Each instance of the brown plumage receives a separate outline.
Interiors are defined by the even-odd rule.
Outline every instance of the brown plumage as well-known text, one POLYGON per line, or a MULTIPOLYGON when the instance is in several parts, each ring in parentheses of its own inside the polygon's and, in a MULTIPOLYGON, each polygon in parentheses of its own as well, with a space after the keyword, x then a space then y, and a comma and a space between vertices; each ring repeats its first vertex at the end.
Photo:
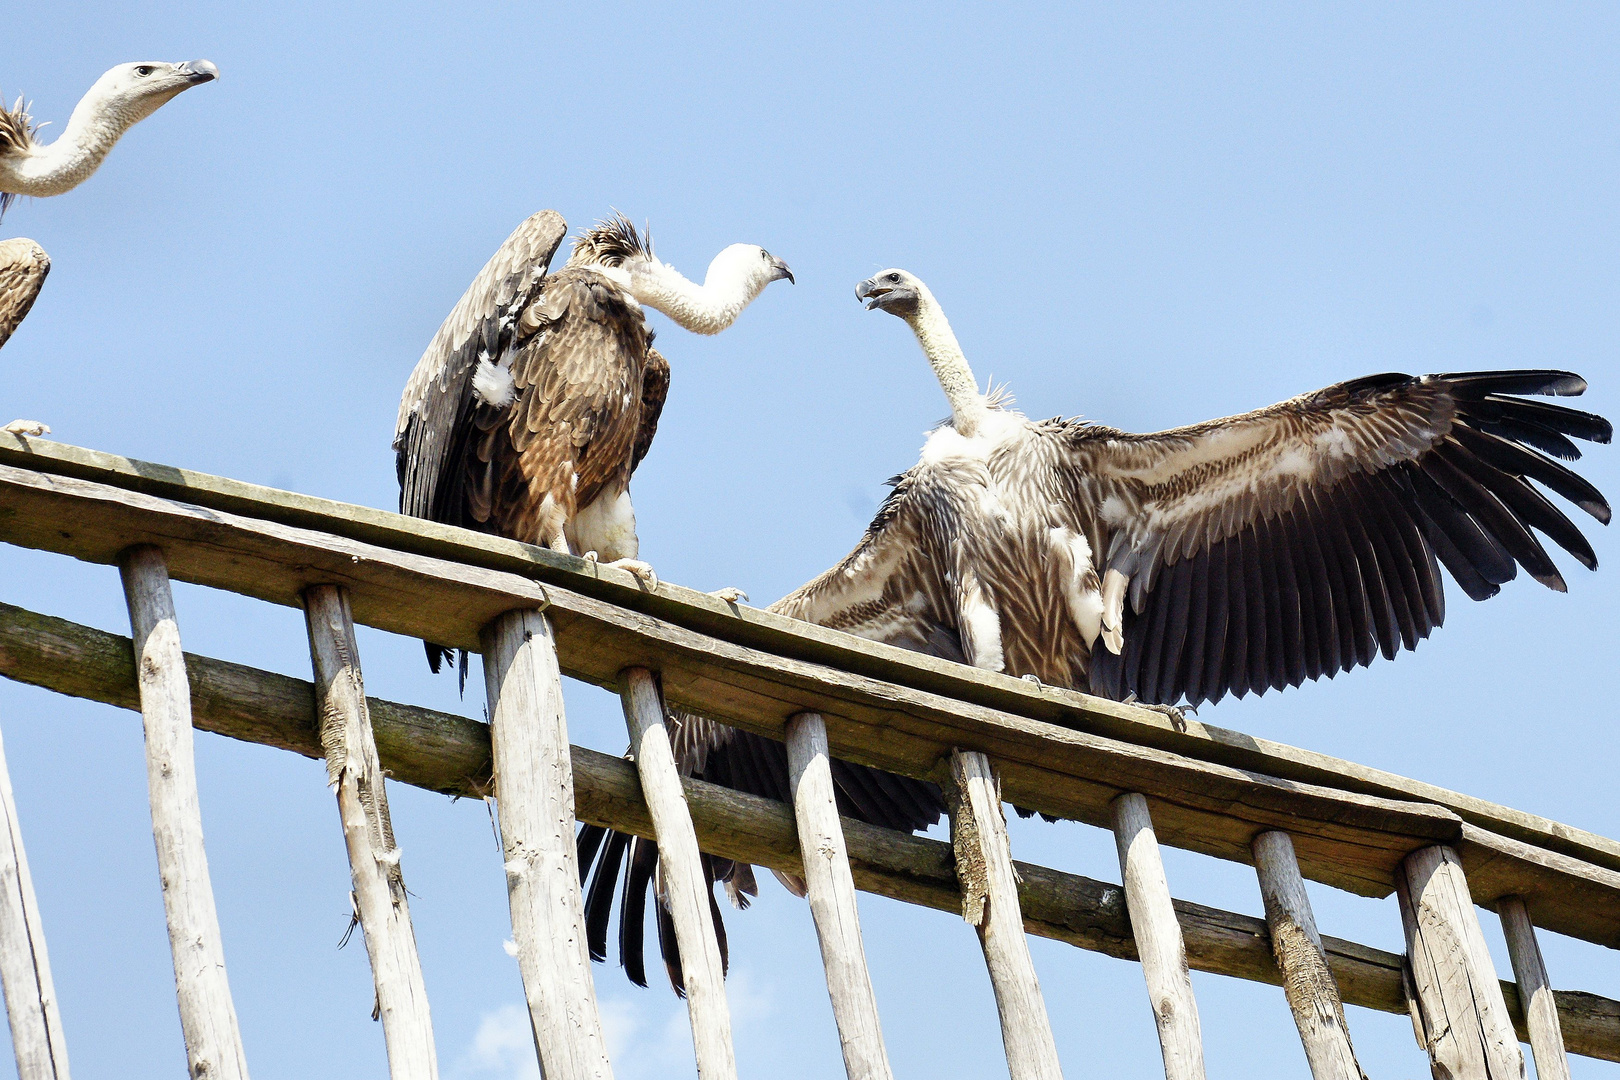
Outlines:
POLYGON ((50 269, 50 261, 44 250, 33 240, 22 238, 0 241, 0 346, 3 346, 30 310, 50 269))

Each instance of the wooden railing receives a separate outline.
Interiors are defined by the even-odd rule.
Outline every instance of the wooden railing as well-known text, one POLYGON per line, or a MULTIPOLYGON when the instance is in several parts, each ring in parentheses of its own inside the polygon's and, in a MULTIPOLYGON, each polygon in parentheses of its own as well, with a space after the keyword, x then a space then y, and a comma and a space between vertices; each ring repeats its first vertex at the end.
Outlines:
MULTIPOLYGON (((630 576, 535 548, 405 517, 0 434, 0 540, 142 571, 150 593, 158 573, 307 610, 316 684, 178 652, 143 647, 140 686, 130 640, 0 605, 0 674, 82 697, 156 713, 145 671, 188 676, 190 720, 199 727, 328 759, 337 793, 366 935, 395 1076, 436 1076, 430 1027, 379 773, 437 791, 497 793, 518 954, 547 1077, 610 1075, 583 944, 577 863, 568 839, 575 818, 658 840, 684 959, 701 1076, 734 1076, 729 1022, 697 849, 805 876, 850 1075, 890 1075, 854 918, 852 887, 967 915, 983 942, 1014 1077, 1060 1075, 1041 995, 1020 929, 1144 963, 1169 1078, 1202 1076, 1202 1048, 1187 967, 1284 985, 1315 1076, 1359 1076, 1339 1002, 1411 1014, 1439 1075, 1522 1076, 1519 1038, 1530 1038, 1540 1076, 1564 1076, 1563 1050, 1620 1061, 1620 1002, 1549 988, 1533 927, 1620 947, 1620 843, 1384 772, 1189 721, 1179 728, 1157 713, 922 657, 669 586, 646 594, 630 576), (349 620, 484 653, 493 725, 364 697, 349 620), (677 776, 662 725, 671 704, 789 743, 793 808, 677 776), (952 845, 836 818, 823 775, 827 755, 940 782, 952 806, 952 845), (1001 800, 1115 832, 1124 888, 1012 861, 1001 800), (1258 867, 1266 921, 1172 900, 1157 850, 1160 842, 1258 867), (1410 960, 1318 934, 1301 880, 1400 900, 1410 960), (556 681, 564 673, 620 692, 639 766, 569 745, 556 681), (1500 910, 1525 1000, 1493 972, 1474 904, 1500 910)), ((27 995, 5 978, 14 1031, 27 995)))

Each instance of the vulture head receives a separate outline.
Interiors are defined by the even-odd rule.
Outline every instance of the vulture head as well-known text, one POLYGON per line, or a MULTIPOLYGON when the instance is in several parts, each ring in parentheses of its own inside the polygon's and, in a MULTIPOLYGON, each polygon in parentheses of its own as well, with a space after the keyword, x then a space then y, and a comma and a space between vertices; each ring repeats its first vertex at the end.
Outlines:
POLYGON ((794 276, 786 263, 758 245, 732 244, 724 249, 712 260, 705 281, 734 281, 743 285, 750 298, 758 295, 770 282, 785 279, 794 284, 794 276))
POLYGON ((219 78, 218 68, 207 59, 174 63, 151 61, 122 64, 112 68, 101 76, 86 95, 85 101, 94 103, 105 113, 122 121, 126 127, 145 118, 186 89, 219 78))
POLYGON ((916 315, 927 290, 920 280, 907 271, 891 268, 859 283, 856 287, 857 300, 865 302, 868 310, 882 310, 904 319, 909 319, 916 315))

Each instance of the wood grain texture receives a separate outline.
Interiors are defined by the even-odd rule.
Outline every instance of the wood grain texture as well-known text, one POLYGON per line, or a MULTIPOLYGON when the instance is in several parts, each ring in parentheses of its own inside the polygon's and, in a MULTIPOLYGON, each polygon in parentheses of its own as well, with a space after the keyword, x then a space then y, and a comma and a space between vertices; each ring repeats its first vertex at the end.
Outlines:
POLYGON ((0 982, 3 986, 19 1080, 69 1080, 68 1055, 40 915, 22 837, 21 829, 4 751, 0 745, 0 982))
POLYGON ((497 809, 517 957, 543 1073, 552 1080, 611 1080, 612 1072, 596 999, 587 942, 575 837, 574 785, 554 638, 548 619, 537 609, 504 614, 485 629, 483 650, 497 809))
POLYGON ((1315 1080, 1365 1080, 1354 1053, 1338 989, 1332 975, 1288 835, 1278 830, 1257 835, 1253 845, 1256 869, 1274 958, 1283 974, 1284 990, 1315 1080))
POLYGON ((674 921, 700 1079, 709 1080, 735 1080, 736 1072, 729 1007, 725 994, 723 964, 710 911, 710 886, 701 864, 701 853, 666 729, 666 709, 655 677, 648 669, 632 667, 620 672, 621 696, 634 761, 656 834, 662 892, 674 921))
POLYGON ((1556 1004, 1535 931, 1524 902, 1514 896, 1498 900, 1497 906, 1527 1023, 1538 1080, 1571 1080, 1556 1004))
POLYGON ((852 1080, 890 1080, 892 1075, 867 964, 857 906, 855 887, 837 807, 824 722, 817 713, 801 713, 789 719, 786 731, 791 796, 810 909, 816 929, 847 1075, 852 1080))
POLYGON ((951 829, 965 917, 977 933, 989 972, 1012 1080, 1061 1080, 1062 1075, 1049 1017, 1027 943, 999 787, 991 763, 983 754, 957 751, 951 758, 952 785, 946 789, 951 808, 951 829))
POLYGON ((1130 922, 1156 1022, 1167 1080, 1203 1080, 1205 1074, 1200 1021, 1190 979, 1188 954, 1170 894, 1147 800, 1138 793, 1125 793, 1114 802, 1114 829, 1130 922))
POLYGON ((1404 863, 1397 890, 1417 1004, 1417 1016, 1435 1079, 1524 1080, 1524 1063, 1458 858, 1448 847, 1438 846, 1413 853, 1404 863))
POLYGON ((350 868, 355 905, 373 974, 376 1017, 382 1022, 391 1080, 437 1080, 438 1066, 429 1005, 410 914, 401 860, 389 813, 384 774, 374 740, 351 615, 345 592, 338 586, 312 586, 304 595, 322 747, 330 786, 334 789, 350 868))
MULTIPOLYGON (((130 639, 0 602, 0 676, 130 710, 139 709, 130 639)), ((198 729, 315 758, 322 756, 313 723, 314 693, 308 681, 187 653, 195 722, 198 729)), ((367 699, 384 768, 395 780, 445 794, 478 797, 490 792, 490 738, 487 726, 470 718, 372 697, 367 699)), ((1121 959, 1137 959, 1120 886, 1015 861, 1027 931, 1121 959)), ((856 888, 905 902, 959 914, 961 903, 950 845, 841 818, 856 888)), ((790 807, 702 782, 682 779, 688 804, 703 850, 797 875, 804 873, 790 807)), ((1282 977, 1271 956, 1265 921, 1177 899, 1175 906, 1193 969, 1281 986, 1282 977)), ((576 746, 571 748, 578 819, 652 838, 652 825, 633 767, 616 757, 576 746)), ((1328 962, 1346 1004, 1406 1015, 1400 955, 1324 935, 1328 962)), ((1556 990, 1554 995, 1568 1052, 1620 1062, 1620 1001, 1580 991, 1556 990)), ((1520 1039, 1530 1038, 1514 983, 1501 982, 1502 991, 1520 1039)))
POLYGON ((145 729, 148 785, 158 868, 175 972, 178 1002, 190 1076, 195 1080, 247 1080, 248 1070, 227 977, 221 935, 208 870, 199 805, 188 681, 163 551, 151 546, 138 546, 121 553, 119 564, 132 626, 138 688, 145 729))

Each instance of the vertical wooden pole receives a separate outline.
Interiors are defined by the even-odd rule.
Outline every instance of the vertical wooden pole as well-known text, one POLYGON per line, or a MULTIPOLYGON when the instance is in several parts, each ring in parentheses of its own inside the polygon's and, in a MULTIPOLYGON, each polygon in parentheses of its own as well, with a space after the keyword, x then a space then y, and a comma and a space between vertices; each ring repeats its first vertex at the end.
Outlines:
POLYGON ((853 881, 836 805, 825 724, 820 714, 804 712, 789 719, 786 730, 791 790, 810 907, 817 932, 847 1074, 850 1080, 889 1080, 892 1076, 865 956, 853 881))
POLYGON ((1028 949, 998 782, 988 759, 983 753, 956 750, 950 759, 953 779, 951 826, 966 921, 976 927, 996 998, 1011 1080, 1060 1080, 1062 1076, 1048 1013, 1028 949))
POLYGON ((384 777, 374 742, 347 591, 335 585, 318 585, 305 590, 304 600, 314 674, 321 739, 330 784, 335 790, 350 866, 355 902, 374 976, 377 1015, 382 1021, 392 1080, 437 1080, 438 1070, 430 1012, 387 802, 384 777))
POLYGON ((168 575, 161 550, 140 544, 121 553, 119 564, 131 621, 139 693, 146 739, 148 783, 156 851, 175 972, 180 1017, 187 1050, 189 1074, 195 1080, 245 1080, 249 1075, 227 977, 220 930, 207 866, 198 796, 189 687, 168 575))
POLYGON ((666 727, 664 702, 651 671, 632 666, 620 672, 621 696, 634 758, 657 837, 660 873, 676 930, 699 1074, 701 1080, 735 1080, 736 1074, 729 1010, 723 980, 723 967, 709 906, 709 888, 666 727))
POLYGON ((1538 1080, 1570 1080, 1570 1071, 1553 993, 1526 904, 1522 897, 1512 896, 1500 899, 1497 904, 1528 1028, 1538 1080))
POLYGON ((67 1051, 47 954, 43 929, 26 857, 8 769, 0 743, 0 849, 0 979, 6 1001, 19 1080, 69 1080, 67 1051))
POLYGON ((1459 858, 1452 848, 1438 844, 1408 855, 1396 872, 1396 887, 1425 1042, 1435 1080, 1523 1080, 1525 1073, 1523 1059, 1473 905, 1459 858))
POLYGON ((1205 1072, 1199 1016, 1191 984, 1184 940, 1175 913, 1146 799, 1136 792, 1117 796, 1112 805, 1115 833, 1130 921, 1158 1030, 1167 1080, 1204 1080, 1205 1072))
POLYGON ((1312 1074, 1318 1080, 1366 1080, 1353 1051, 1337 985, 1328 966, 1290 837, 1282 831, 1267 831, 1255 837, 1252 848, 1270 935, 1272 951, 1284 979, 1284 991, 1298 1029, 1312 1074))
POLYGON ((591 975, 574 833, 575 825, 571 758, 563 706, 561 679, 551 624, 540 611, 514 611, 496 618, 482 633, 498 813, 517 956, 544 1076, 549 1080, 609 1079, 612 1075, 591 975))

